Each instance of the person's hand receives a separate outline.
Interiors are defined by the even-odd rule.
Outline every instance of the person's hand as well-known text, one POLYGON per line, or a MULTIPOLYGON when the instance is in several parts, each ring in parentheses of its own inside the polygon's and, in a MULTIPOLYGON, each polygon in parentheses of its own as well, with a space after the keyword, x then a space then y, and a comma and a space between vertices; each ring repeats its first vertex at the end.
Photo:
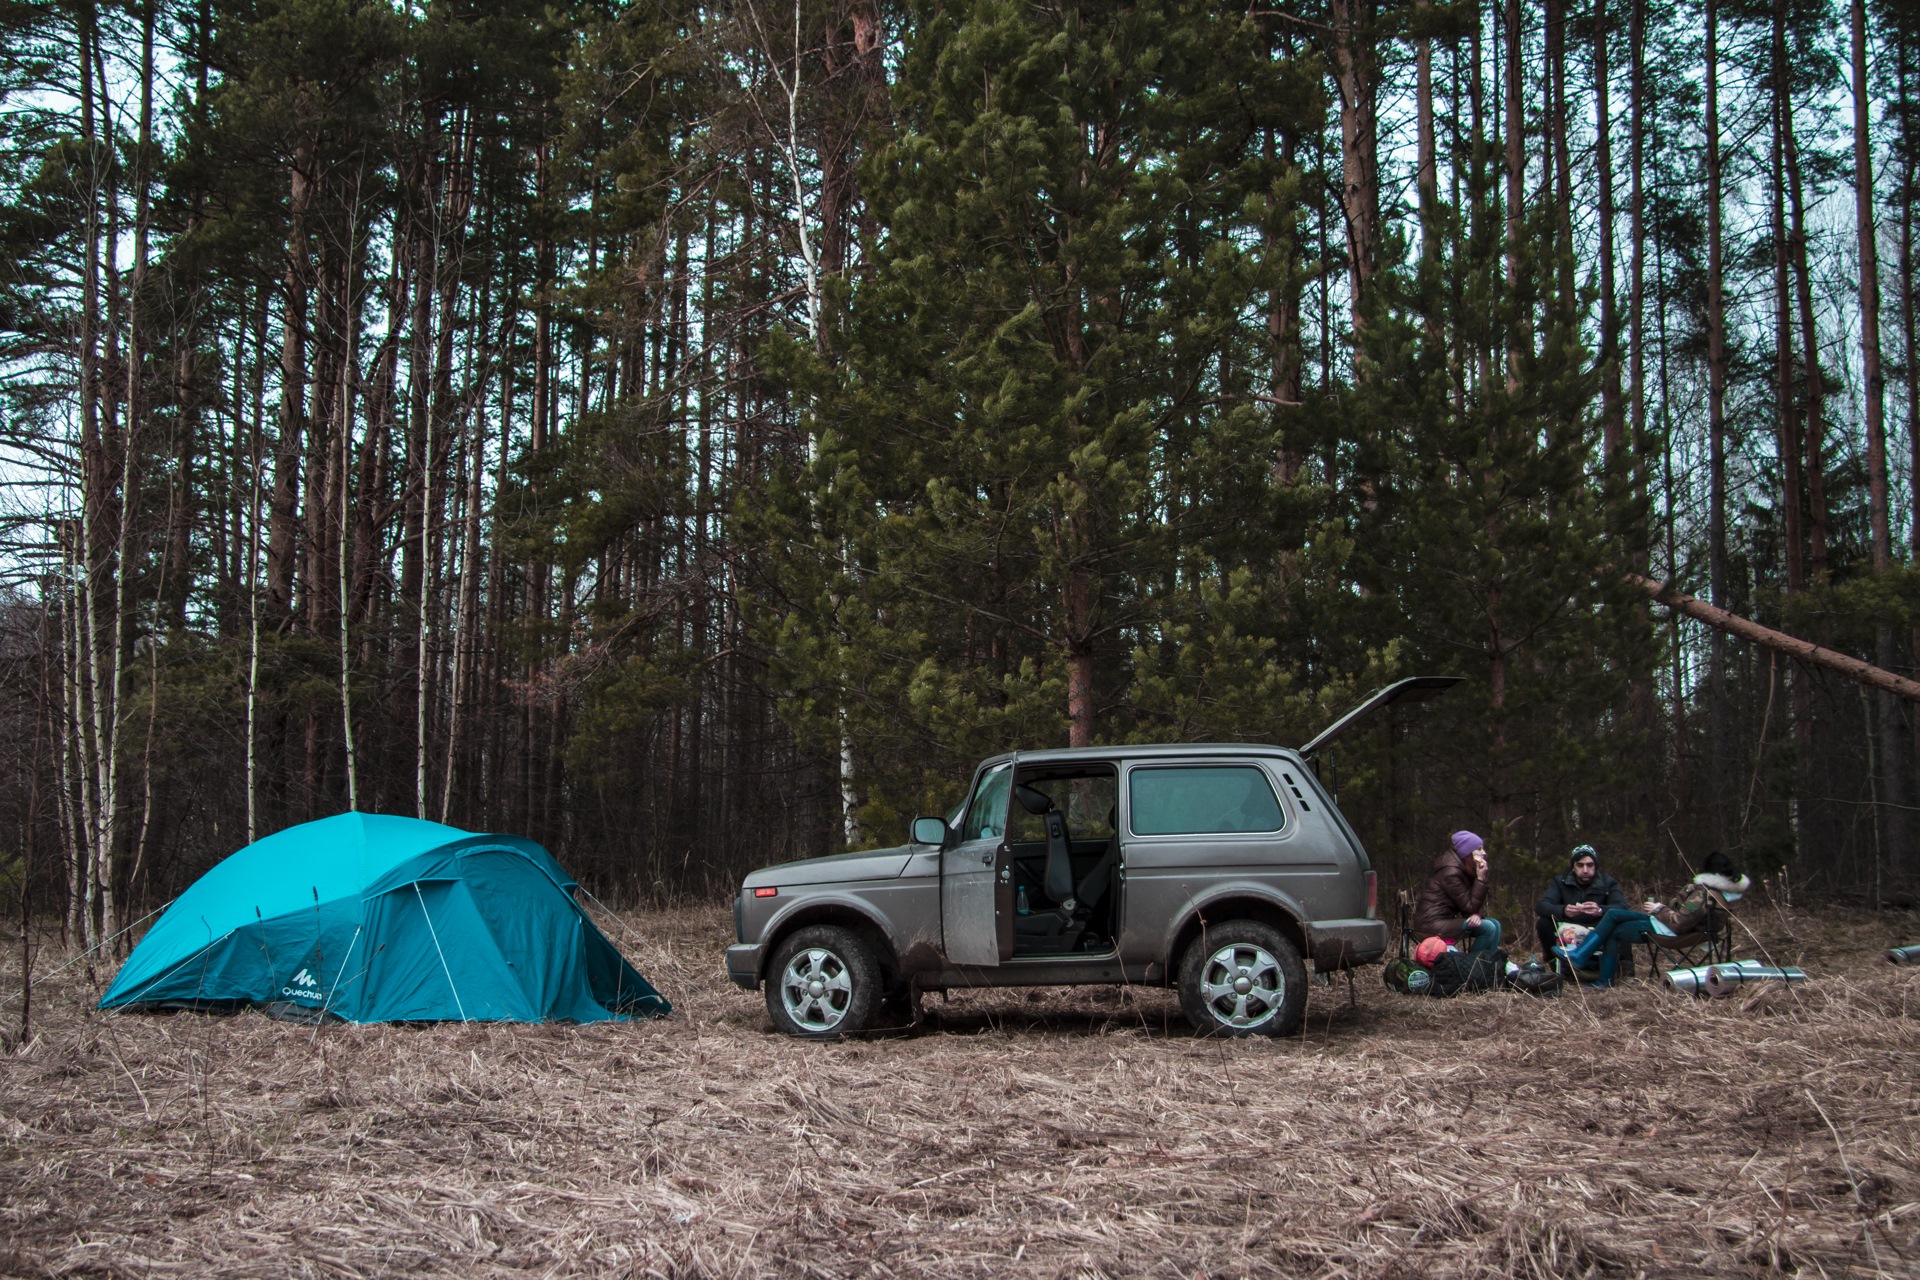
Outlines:
POLYGON ((1475 866, 1475 879, 1485 879, 1488 872, 1488 863, 1484 849, 1474 852, 1473 859, 1475 866))
POLYGON ((1597 916, 1601 912, 1598 904, 1582 902, 1569 905, 1569 914, 1575 914, 1585 917, 1597 916))
POLYGON ((1464 922, 1465 927, 1469 929, 1476 929, 1482 924, 1482 917, 1477 913, 1466 918, 1464 922))
POLYGON ((1649 914, 1657 912, 1663 909, 1663 904, 1657 901, 1652 900, 1643 901, 1643 910, 1649 914))

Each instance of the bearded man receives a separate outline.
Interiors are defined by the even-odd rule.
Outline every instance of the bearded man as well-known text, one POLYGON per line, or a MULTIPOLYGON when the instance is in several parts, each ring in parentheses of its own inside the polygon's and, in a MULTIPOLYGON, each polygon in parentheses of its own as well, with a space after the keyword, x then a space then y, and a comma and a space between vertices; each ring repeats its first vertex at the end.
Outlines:
POLYGON ((1598 870, 1596 849, 1587 843, 1572 849, 1569 871, 1551 882, 1536 907, 1536 933, 1541 945, 1541 960, 1551 968, 1557 931, 1562 923, 1573 923, 1593 927, 1609 908, 1625 908, 1629 905, 1620 884, 1611 876, 1598 870))

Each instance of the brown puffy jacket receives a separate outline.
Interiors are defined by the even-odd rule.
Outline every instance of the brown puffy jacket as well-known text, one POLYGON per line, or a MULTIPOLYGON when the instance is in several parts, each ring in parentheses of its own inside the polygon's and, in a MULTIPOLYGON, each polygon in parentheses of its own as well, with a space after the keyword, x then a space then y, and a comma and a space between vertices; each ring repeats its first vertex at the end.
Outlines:
POLYGON ((1488 879, 1475 879, 1473 862, 1462 860, 1450 849, 1436 857, 1432 870, 1416 901, 1411 929, 1416 940, 1432 936, 1456 938, 1462 933, 1466 916, 1482 913, 1488 890, 1488 879))

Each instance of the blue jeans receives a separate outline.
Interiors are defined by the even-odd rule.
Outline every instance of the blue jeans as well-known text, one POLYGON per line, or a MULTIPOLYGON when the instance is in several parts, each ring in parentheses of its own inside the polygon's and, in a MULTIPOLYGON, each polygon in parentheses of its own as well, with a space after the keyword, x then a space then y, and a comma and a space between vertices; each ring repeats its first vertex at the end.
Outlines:
POLYGON ((1485 916, 1477 928, 1461 927, 1461 942, 1467 945, 1466 949, 1472 953, 1497 951, 1502 937, 1502 928, 1498 920, 1485 916))
POLYGON ((1603 914, 1582 946, 1586 954, 1594 954, 1603 951, 1616 939, 1631 944, 1652 931, 1651 918, 1646 913, 1619 908, 1610 908, 1603 914))

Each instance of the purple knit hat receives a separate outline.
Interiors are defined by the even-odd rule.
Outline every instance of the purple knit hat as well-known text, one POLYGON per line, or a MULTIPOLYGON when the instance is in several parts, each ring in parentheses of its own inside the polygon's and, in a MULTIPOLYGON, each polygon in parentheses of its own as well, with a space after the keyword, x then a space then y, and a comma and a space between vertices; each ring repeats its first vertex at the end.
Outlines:
POLYGON ((1451 845, 1457 856, 1463 861, 1469 859, 1475 851, 1485 846, 1482 838, 1470 831, 1462 830, 1454 833, 1451 838, 1451 845))

